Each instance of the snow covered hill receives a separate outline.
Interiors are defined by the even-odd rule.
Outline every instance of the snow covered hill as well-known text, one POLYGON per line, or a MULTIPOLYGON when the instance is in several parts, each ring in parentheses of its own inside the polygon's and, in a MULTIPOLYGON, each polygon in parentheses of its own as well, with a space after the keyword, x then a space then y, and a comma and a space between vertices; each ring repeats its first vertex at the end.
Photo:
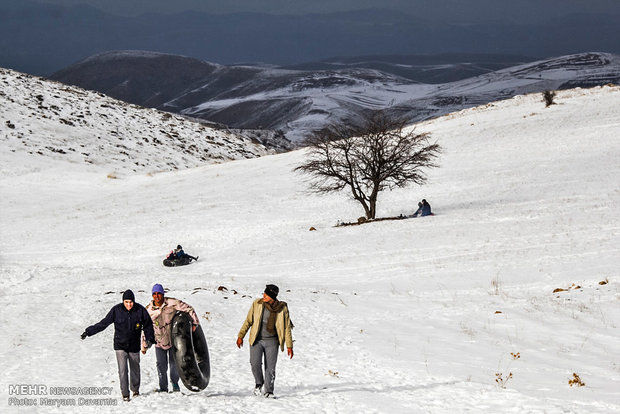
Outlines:
POLYGON ((0 69, 0 141, 5 151, 25 153, 46 159, 57 159, 69 162, 104 165, 110 174, 133 172, 151 172, 166 171, 243 158, 251 158, 271 153, 263 145, 229 131, 216 129, 177 115, 124 103, 95 92, 88 91, 5 69, 0 69))
POLYGON ((620 83, 620 56, 606 53, 583 53, 529 63, 442 85, 424 96, 418 96, 397 104, 393 111, 400 113, 405 112, 409 117, 423 119, 429 117, 452 112, 460 109, 482 105, 499 100, 507 99, 516 95, 550 90, 600 86, 611 83, 616 84, 620 83))
MULTIPOLYGON (((379 217, 412 212, 421 197, 430 201, 436 216, 335 228, 337 220, 351 220, 361 215, 360 207, 344 194, 307 195, 304 177, 291 172, 304 158, 304 150, 151 175, 139 171, 117 181, 104 178, 116 161, 101 164, 67 163, 51 150, 37 156, 2 145, 0 179, 0 273, 2 278, 0 356, 4 373, 0 380, 1 412, 182 412, 246 413, 260 411, 279 413, 620 413, 620 221, 617 214, 620 206, 620 87, 560 90, 555 105, 545 108, 539 92, 454 113, 416 125, 416 131, 427 132, 444 148, 440 168, 429 171, 429 185, 384 192, 379 198, 379 217), (128 403, 120 402, 117 371, 112 348, 113 328, 81 341, 83 328, 101 319, 128 288, 135 290, 138 303, 147 303, 153 283, 162 283, 170 295, 195 306, 209 342, 212 366, 210 387, 199 393, 158 394, 154 352, 142 356, 142 394, 128 403), (238 351, 234 341, 253 298, 260 296, 267 282, 280 285, 280 299, 288 302, 294 324, 295 356, 291 361, 280 353, 273 401, 254 397, 247 346, 238 351), (40 384, 50 387, 111 387, 116 407, 22 407, 8 404, 10 398, 34 397, 8 394, 12 384, 40 384), (161 262, 167 251, 178 243, 201 260, 187 267, 164 268, 161 262), (568 384, 577 374, 585 386, 568 384)), ((146 164, 151 154, 133 151, 131 162, 146 164)), ((77 402, 80 395, 45 395, 53 405, 59 398, 77 402)), ((121 124, 135 122, 121 117, 121 124)))
MULTIPOLYGON (((136 51, 120 51, 105 53, 91 57, 53 75, 56 80, 103 92, 127 101, 225 124, 239 128, 258 128, 283 131, 290 140, 299 143, 312 132, 323 128, 327 123, 341 121, 350 122, 369 110, 388 109, 413 121, 418 121, 522 94, 547 90, 620 83, 620 56, 607 53, 585 53, 548 59, 516 66, 453 82, 438 84, 424 84, 373 69, 353 68, 334 70, 288 70, 251 66, 221 66, 182 57, 136 51)), ((430 72, 441 71, 437 64, 426 68, 430 72)), ((453 67, 446 67, 444 71, 453 71, 453 67)))

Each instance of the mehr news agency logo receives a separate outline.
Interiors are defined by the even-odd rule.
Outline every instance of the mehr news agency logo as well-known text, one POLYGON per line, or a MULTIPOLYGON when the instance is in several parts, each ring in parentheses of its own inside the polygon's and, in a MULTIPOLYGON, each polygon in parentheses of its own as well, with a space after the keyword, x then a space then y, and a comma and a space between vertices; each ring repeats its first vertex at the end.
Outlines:
POLYGON ((106 397, 112 395, 113 387, 77 387, 49 386, 41 384, 15 384, 9 385, 8 394, 9 392, 8 406, 53 406, 57 407, 68 406, 112 406, 118 404, 118 399, 114 398, 106 397))

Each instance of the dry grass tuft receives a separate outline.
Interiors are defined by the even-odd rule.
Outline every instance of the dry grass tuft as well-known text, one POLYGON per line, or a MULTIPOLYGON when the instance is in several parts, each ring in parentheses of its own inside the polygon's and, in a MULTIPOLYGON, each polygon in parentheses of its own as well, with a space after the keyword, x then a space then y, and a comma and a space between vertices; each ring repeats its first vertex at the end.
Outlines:
POLYGON ((579 387, 585 386, 585 384, 581 379, 577 373, 573 373, 573 378, 568 381, 570 387, 571 386, 576 385, 579 387))
POLYGON ((502 373, 495 373, 496 377, 495 381, 500 388, 504 389, 506 388, 506 384, 513 376, 512 372, 510 372, 506 378, 504 378, 502 373))

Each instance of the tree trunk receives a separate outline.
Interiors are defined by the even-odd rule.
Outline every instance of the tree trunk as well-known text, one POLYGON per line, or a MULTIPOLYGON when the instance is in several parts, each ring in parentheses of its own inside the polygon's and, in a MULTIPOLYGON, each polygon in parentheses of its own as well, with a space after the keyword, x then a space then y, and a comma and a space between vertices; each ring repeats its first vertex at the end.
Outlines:
POLYGON ((379 189, 379 183, 375 183, 373 189, 373 190, 369 198, 369 210, 370 214, 369 219, 375 219, 376 217, 376 207, 379 189))
POLYGON ((374 218, 372 211, 372 205, 370 208, 369 206, 364 199, 360 198, 358 198, 358 200, 363 207, 365 212, 365 215, 367 219, 371 219, 374 218))

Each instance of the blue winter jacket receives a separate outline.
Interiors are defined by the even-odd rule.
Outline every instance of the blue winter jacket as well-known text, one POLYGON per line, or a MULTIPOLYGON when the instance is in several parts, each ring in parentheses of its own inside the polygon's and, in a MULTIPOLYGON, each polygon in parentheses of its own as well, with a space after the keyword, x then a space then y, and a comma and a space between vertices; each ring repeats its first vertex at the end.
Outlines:
POLYGON ((422 209, 421 214, 422 217, 426 216, 431 215, 431 208, 430 204, 426 203, 423 203, 421 209, 422 209))
POLYGON ((120 304, 114 306, 103 319, 99 322, 86 328, 85 332, 89 336, 95 335, 107 328, 110 324, 114 323, 115 332, 114 335, 114 349, 129 352, 136 352, 140 351, 141 345, 141 331, 144 330, 146 339, 152 343, 156 343, 154 333, 153 324, 150 316, 146 310, 142 305, 135 303, 129 312, 121 302, 120 304))

